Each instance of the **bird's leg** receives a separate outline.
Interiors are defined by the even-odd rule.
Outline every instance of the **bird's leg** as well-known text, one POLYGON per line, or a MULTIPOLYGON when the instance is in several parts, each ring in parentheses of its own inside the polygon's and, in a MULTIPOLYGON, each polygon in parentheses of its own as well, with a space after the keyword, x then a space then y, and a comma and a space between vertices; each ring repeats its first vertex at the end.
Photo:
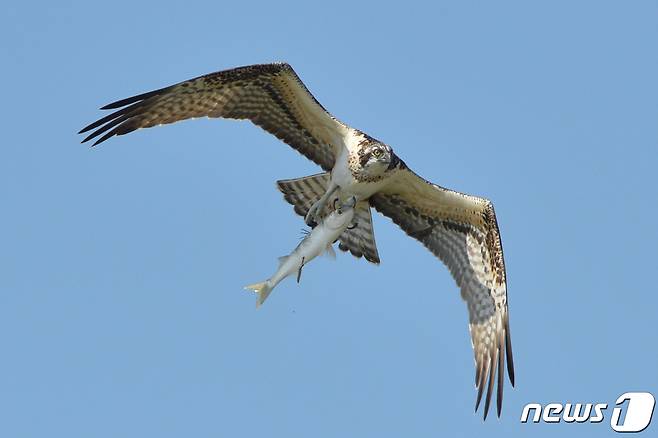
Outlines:
POLYGON ((310 226, 318 225, 319 221, 321 212, 323 211, 329 199, 340 187, 332 182, 330 182, 328 189, 322 197, 312 205, 307 214, 305 218, 305 223, 310 226))

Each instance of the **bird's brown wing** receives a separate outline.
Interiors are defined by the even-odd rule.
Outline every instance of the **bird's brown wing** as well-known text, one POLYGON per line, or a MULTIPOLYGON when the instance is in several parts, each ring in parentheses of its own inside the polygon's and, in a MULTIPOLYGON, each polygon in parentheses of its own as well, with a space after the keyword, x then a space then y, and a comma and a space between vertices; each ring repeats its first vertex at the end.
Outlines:
POLYGON ((418 240, 447 266, 461 290, 461 295, 467 304, 469 315, 469 327, 475 356, 477 397, 476 411, 480 403, 484 388, 488 387, 484 411, 485 420, 489 408, 496 372, 498 373, 497 392, 497 409, 500 416, 503 393, 503 369, 506 358, 509 379, 514 385, 514 374, 509 325, 505 266, 498 226, 493 206, 488 200, 455 192, 430 183, 405 167, 392 177, 393 181, 383 190, 370 198, 371 203, 377 210, 390 218, 408 234, 418 240))
POLYGON ((100 136, 94 146, 116 135, 123 135, 138 129, 167 124, 191 118, 205 117, 237 119, 247 119, 288 144, 326 170, 331 170, 344 137, 348 134, 349 128, 329 114, 308 90, 291 67, 285 63, 276 63, 241 67, 205 75, 164 88, 117 101, 100 108, 117 110, 84 128, 79 133, 91 132, 82 142, 88 141, 100 136))

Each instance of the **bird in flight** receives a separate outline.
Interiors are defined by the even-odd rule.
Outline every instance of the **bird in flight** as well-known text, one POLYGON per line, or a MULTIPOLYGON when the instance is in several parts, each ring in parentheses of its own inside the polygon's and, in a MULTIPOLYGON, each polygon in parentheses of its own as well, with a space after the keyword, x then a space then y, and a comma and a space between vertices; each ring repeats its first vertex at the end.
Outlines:
POLYGON ((315 175, 276 182, 285 198, 309 225, 316 224, 331 211, 329 199, 355 199, 354 220, 359 226, 346 230, 340 237, 339 248, 374 263, 380 263, 372 226, 371 207, 388 217, 410 236, 418 240, 447 266, 458 286, 468 309, 469 327, 475 359, 476 412, 486 387, 484 420, 488 413, 494 385, 497 379, 497 414, 501 414, 505 362, 510 383, 514 386, 514 372, 509 325, 506 274, 500 235, 493 204, 487 199, 464 194, 433 184, 414 173, 394 152, 390 146, 336 119, 314 98, 288 63, 274 63, 240 67, 208 74, 160 89, 113 102, 100 109, 115 111, 82 129, 79 133, 90 132, 82 143, 95 139, 94 146, 114 136, 126 134, 136 130, 198 117, 246 119, 277 137, 320 166, 325 172, 315 175))

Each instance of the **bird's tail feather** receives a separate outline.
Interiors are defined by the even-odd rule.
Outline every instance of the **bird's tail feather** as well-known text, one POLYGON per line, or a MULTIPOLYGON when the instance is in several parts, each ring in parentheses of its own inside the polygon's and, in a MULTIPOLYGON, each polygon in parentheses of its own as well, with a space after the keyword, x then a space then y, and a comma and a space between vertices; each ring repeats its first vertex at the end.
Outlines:
MULTIPOLYGON (((374 234, 369 200, 358 202, 355 208, 355 214, 354 219, 357 224, 357 228, 345 230, 340 238, 339 250, 348 251, 356 257, 364 257, 369 261, 376 264, 380 263, 374 234)), ((326 192, 330 179, 330 173, 323 173, 300 178, 277 181, 277 187, 283 194, 285 200, 294 206, 294 211, 304 218, 309 210, 326 192)), ((324 217, 331 212, 331 202, 329 202, 319 217, 324 217)))
POLYGON ((245 286, 245 290, 251 290, 255 291, 258 295, 257 305, 256 303, 257 308, 261 306, 267 298, 272 290, 272 288, 267 280, 263 282, 257 283, 245 286))

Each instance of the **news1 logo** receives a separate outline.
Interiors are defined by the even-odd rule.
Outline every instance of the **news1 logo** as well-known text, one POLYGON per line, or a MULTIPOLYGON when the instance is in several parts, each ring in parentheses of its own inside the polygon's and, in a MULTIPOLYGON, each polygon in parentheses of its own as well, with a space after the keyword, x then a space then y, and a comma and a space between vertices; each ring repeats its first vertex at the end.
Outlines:
MULTIPOLYGON (((520 419, 521 423, 527 423, 531 417, 533 423, 543 422, 548 423, 558 423, 562 421, 566 423, 601 423, 605 417, 604 413, 609 406, 605 403, 578 403, 574 404, 568 403, 550 403, 545 406, 537 403, 528 403, 523 409, 520 419)), ((649 426, 652 418, 655 405, 655 398, 650 392, 627 392, 617 398, 610 420, 611 428, 617 432, 641 432, 649 426)))

